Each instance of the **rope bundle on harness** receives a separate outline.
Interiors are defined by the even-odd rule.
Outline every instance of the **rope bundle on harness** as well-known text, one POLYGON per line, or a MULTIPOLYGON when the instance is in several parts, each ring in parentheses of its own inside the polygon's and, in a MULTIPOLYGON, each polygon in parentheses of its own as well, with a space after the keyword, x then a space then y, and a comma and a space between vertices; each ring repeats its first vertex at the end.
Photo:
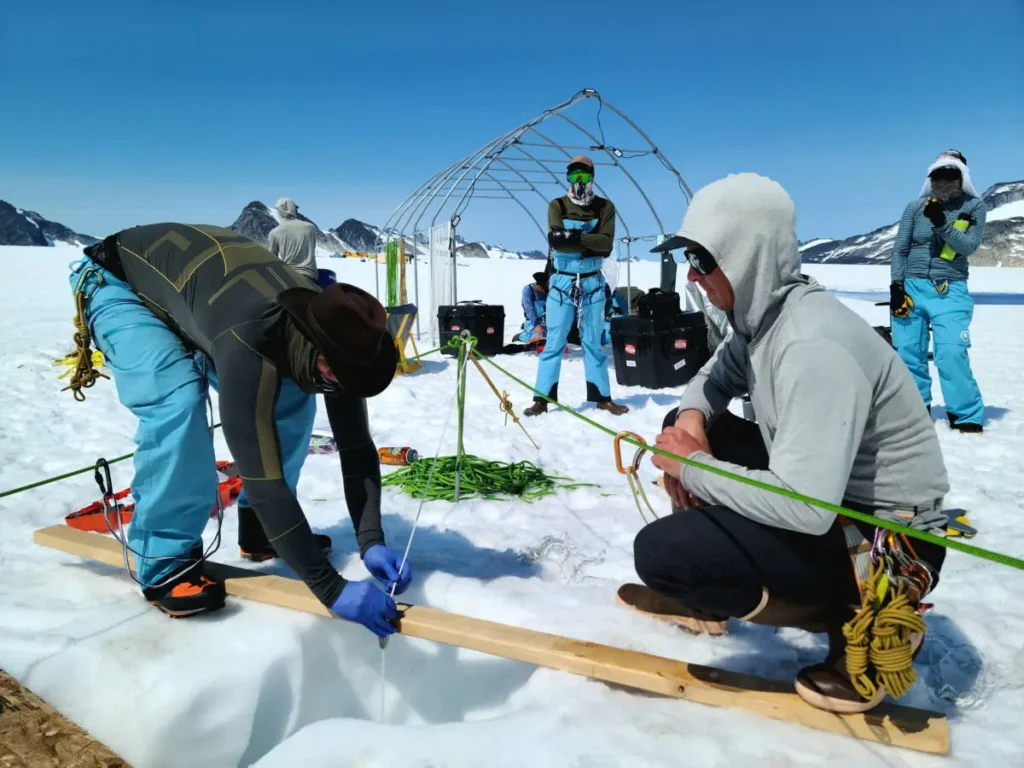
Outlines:
POLYGON ((96 370, 94 366, 93 353, 91 349, 92 337, 84 313, 85 294, 80 285, 75 295, 76 307, 76 314, 74 318, 75 332, 74 336, 75 352, 72 356, 74 360, 69 382, 61 391, 71 390, 76 401, 82 402, 86 399, 82 390, 93 386, 100 377, 109 379, 110 377, 96 370))
POLYGON ((889 551, 874 561, 861 591, 862 601, 857 614, 842 627, 846 641, 846 666, 851 682, 858 693, 867 699, 872 699, 881 688, 895 699, 904 695, 916 682, 916 672, 913 668, 914 653, 923 641, 926 625, 921 614, 926 607, 910 596, 926 594, 931 587, 930 576, 925 572, 925 583, 914 583, 918 573, 912 566, 919 566, 921 561, 908 559, 896 541, 887 535, 889 551), (901 564, 894 568, 894 560, 901 564))

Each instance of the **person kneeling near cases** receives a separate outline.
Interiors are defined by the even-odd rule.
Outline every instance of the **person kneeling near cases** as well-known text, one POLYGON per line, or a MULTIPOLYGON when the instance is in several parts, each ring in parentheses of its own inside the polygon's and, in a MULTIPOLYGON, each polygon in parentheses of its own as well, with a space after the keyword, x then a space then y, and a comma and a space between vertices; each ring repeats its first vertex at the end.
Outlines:
POLYGON ((386 311, 373 296, 353 286, 337 283, 322 290, 268 250, 228 228, 165 222, 123 230, 84 250, 84 257, 72 264, 69 280, 90 333, 112 373, 119 399, 139 420, 131 491, 137 505, 127 534, 145 599, 175 618, 216 610, 225 604, 225 587, 203 574, 203 533, 218 491, 213 440, 205 415, 208 386, 217 388, 223 433, 244 485, 239 504, 239 544, 244 556, 260 559, 280 556, 328 609, 383 636, 393 633, 399 615, 393 599, 370 582, 346 581, 328 561, 329 537, 314 534, 296 497, 296 485, 307 454, 318 394, 323 396, 331 429, 338 444, 345 496, 363 563, 371 575, 397 594, 407 589, 412 571, 386 543, 381 524, 381 481, 379 459, 370 433, 365 399, 383 392, 395 375, 397 352, 386 327, 386 311))
MULTIPOLYGON (((738 174, 712 183, 694 196, 678 234, 655 250, 685 249, 691 266, 687 274, 727 316, 733 332, 689 383, 655 444, 666 452, 763 483, 940 534, 947 521, 941 506, 949 485, 938 439, 910 373, 895 351, 864 320, 800 270, 793 203, 780 184, 754 174, 738 174), (749 393, 759 423, 747 421, 726 411, 731 400, 749 393)), ((635 568, 644 585, 628 585, 620 595, 626 604, 694 631, 721 634, 729 618, 829 634, 829 654, 824 662, 799 671, 796 691, 812 705, 834 711, 863 711, 877 705, 886 694, 867 702, 846 677, 844 626, 861 604, 843 523, 832 512, 654 454, 653 462, 661 471, 676 514, 656 520, 639 531, 634 544, 635 568)), ((946 552, 940 547, 915 539, 914 551, 938 573, 946 552)), ((861 534, 871 542, 876 527, 857 522, 861 534)))

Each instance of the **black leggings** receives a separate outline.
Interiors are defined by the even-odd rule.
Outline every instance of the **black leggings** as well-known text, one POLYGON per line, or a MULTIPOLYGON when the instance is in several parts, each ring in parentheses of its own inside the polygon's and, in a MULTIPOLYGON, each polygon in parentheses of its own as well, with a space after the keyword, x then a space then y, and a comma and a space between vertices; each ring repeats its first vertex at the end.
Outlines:
MULTIPOLYGON (((646 585, 689 606, 719 617, 740 617, 752 611, 761 601, 763 586, 771 593, 806 605, 835 605, 838 614, 844 605, 859 603, 859 596, 840 523, 836 521, 821 537, 759 524, 721 505, 710 505, 664 516, 643 528, 634 539, 635 570, 646 585)), ((755 469, 768 469, 769 455, 756 424, 726 412, 715 419, 707 435, 715 458, 755 469)), ((666 424, 674 423, 675 410, 666 417, 666 424)))

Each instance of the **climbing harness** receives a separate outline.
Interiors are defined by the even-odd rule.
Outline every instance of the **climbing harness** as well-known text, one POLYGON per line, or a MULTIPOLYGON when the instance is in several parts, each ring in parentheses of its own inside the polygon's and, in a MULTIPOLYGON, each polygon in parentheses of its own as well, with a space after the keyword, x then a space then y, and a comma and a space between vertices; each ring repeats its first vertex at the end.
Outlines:
POLYGON ((77 313, 73 319, 75 330, 74 338, 75 352, 70 357, 72 366, 69 384, 60 391, 71 390, 76 401, 82 402, 86 399, 82 390, 93 386, 100 377, 110 379, 107 375, 96 370, 94 363, 94 354, 91 349, 93 339, 85 315, 85 303, 87 296, 84 287, 85 279, 90 275, 95 275, 98 283, 102 283, 103 277, 98 267, 84 267, 77 283, 74 294, 77 313))
POLYGON ((857 692, 870 701, 883 690, 894 698, 899 698, 911 688, 917 678, 913 663, 914 656, 924 639, 927 628, 922 615, 933 606, 922 601, 938 583, 937 573, 924 561, 919 558, 906 536, 878 528, 871 549, 871 564, 867 579, 858 583, 861 593, 861 605, 855 616, 842 627, 846 642, 846 663, 848 675, 857 692))
POLYGON ((659 515, 655 511, 648 498, 642 482, 639 478, 638 472, 642 458, 647 450, 647 444, 640 435, 627 431, 620 431, 613 440, 613 449, 617 471, 626 476, 638 511, 645 524, 648 522, 641 505, 641 499, 655 519, 659 519, 659 515), (621 453, 621 440, 627 436, 632 438, 640 444, 635 453, 632 463, 628 467, 623 464, 621 453))

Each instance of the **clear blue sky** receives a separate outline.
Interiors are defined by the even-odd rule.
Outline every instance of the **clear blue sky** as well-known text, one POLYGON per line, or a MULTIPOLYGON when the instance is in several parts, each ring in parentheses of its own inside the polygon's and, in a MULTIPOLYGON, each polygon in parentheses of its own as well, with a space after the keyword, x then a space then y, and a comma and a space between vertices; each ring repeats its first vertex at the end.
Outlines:
MULTIPOLYGON (((0 8, 0 198, 96 236, 137 224, 166 220, 229 224, 247 202, 289 196, 323 228, 351 217, 381 224, 400 200, 431 174, 485 142, 589 86, 638 122, 695 188, 731 172, 756 171, 780 180, 797 202, 800 238, 848 236, 894 221, 919 189, 925 167, 942 148, 957 147, 966 154, 979 190, 999 181, 1024 179, 1024 2, 1020 0, 921 0, 669 2, 504 3, 344 2, 171 2, 167 0, 6 2, 0 8)), ((520 248, 543 247, 536 229, 516 205, 479 202, 465 216, 462 234, 520 248)), ((651 172, 643 181, 670 231, 676 229, 684 209, 682 198, 663 175, 651 172)), ((620 180, 601 175, 637 234, 655 229, 620 180)), ((584 104, 579 118, 592 121, 594 110, 584 104)), ((542 200, 530 207, 543 220, 542 200)))

